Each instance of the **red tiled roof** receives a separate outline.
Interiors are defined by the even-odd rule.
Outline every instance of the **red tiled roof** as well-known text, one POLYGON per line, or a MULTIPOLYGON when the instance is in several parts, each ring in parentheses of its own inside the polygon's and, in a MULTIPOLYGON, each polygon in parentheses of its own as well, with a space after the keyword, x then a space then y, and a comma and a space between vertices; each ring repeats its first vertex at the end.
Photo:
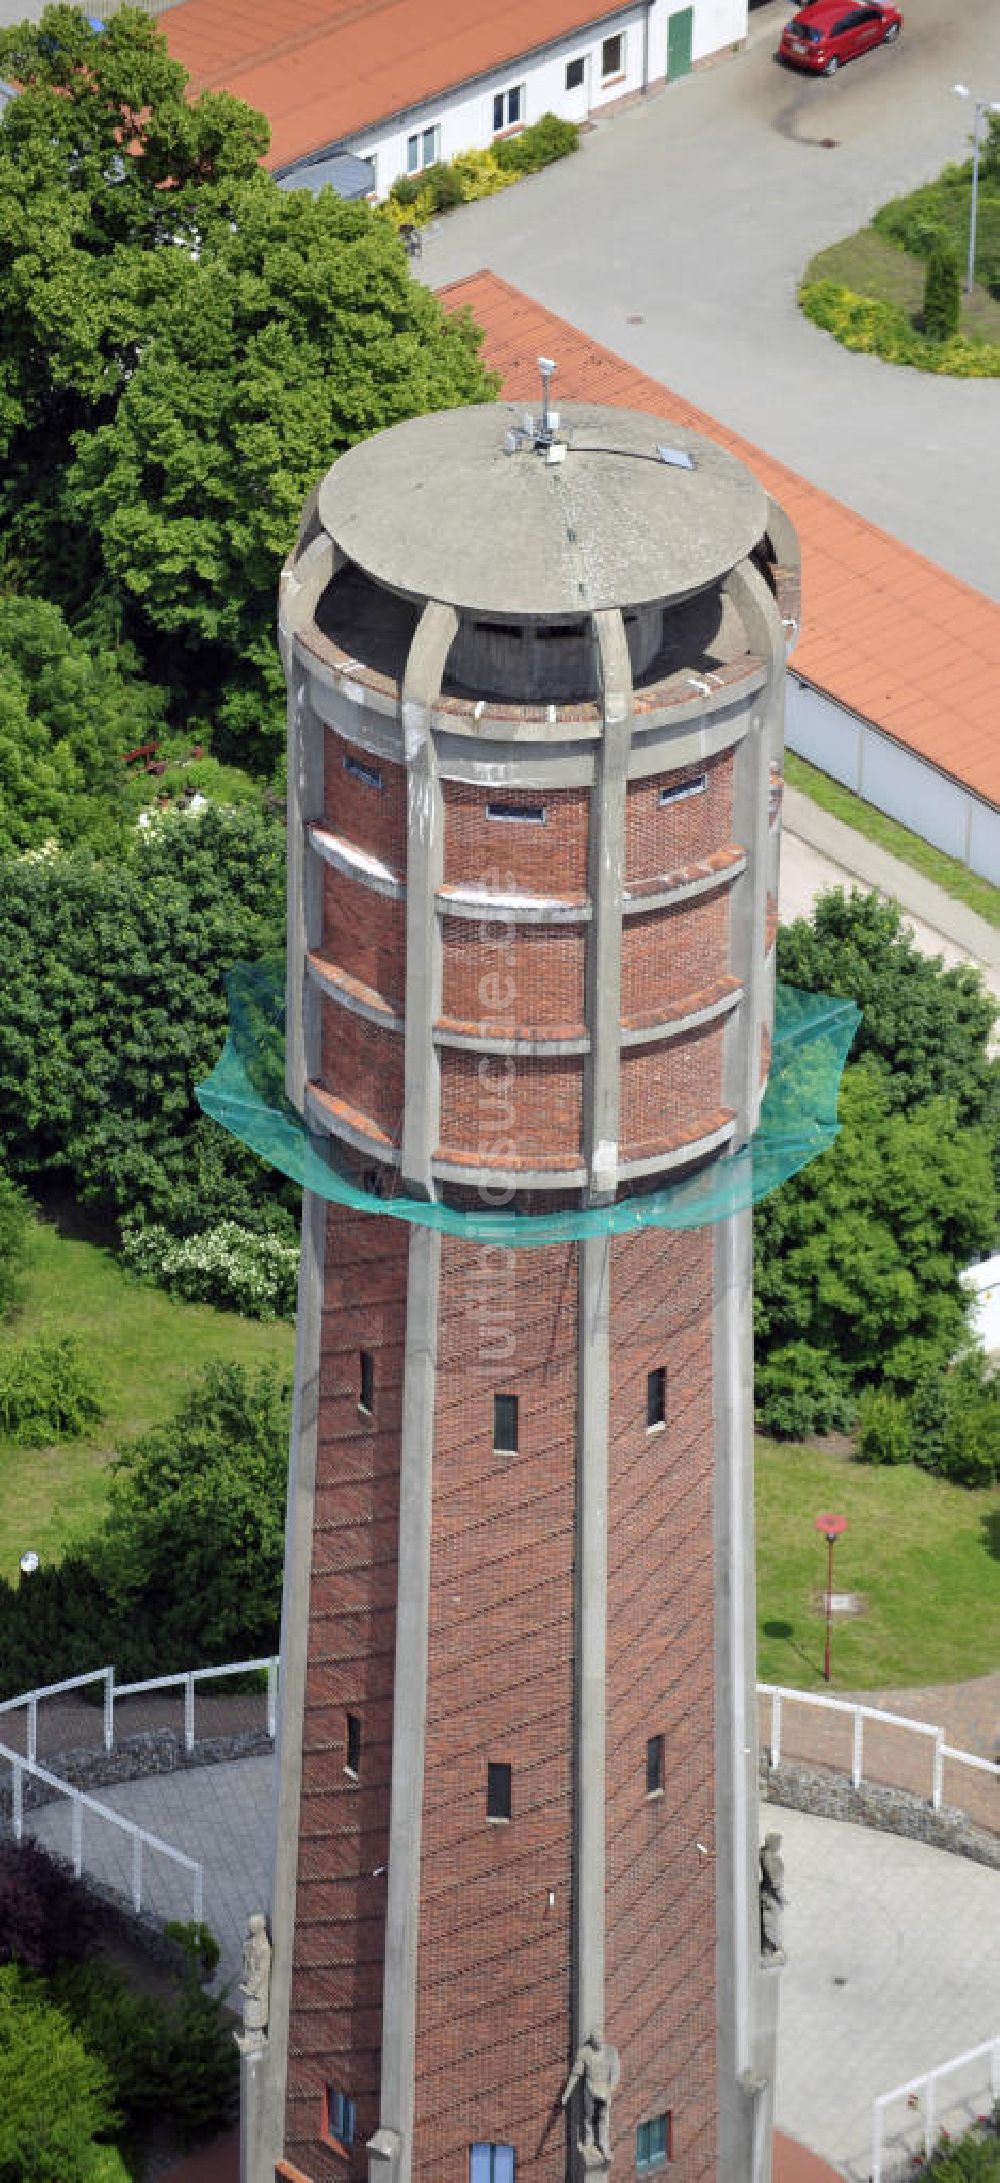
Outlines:
POLYGON ((187 67, 195 90, 223 87, 266 114, 273 134, 267 164, 278 169, 323 149, 588 24, 609 12, 615 0, 536 0, 283 0, 279 10, 272 0, 182 0, 160 19, 172 55, 187 67))
POLYGON ((450 310, 467 304, 485 334, 484 357, 500 374, 507 397, 537 399, 539 352, 558 359, 557 394, 566 400, 596 400, 649 411, 703 432, 742 458, 785 509, 798 530, 802 557, 802 630, 794 655, 794 671, 992 804, 1000 804, 1000 606, 879 529, 498 277, 485 271, 442 288, 440 298, 450 310))

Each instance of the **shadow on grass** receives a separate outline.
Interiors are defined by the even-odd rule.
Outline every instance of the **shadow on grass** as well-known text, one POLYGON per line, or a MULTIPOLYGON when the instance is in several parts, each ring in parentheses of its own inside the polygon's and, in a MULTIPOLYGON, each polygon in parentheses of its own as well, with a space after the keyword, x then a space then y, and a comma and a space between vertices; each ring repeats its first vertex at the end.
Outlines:
POLYGON ((996 1560, 1000 1560, 1000 1509, 994 1509, 981 1518, 983 1542, 987 1552, 996 1560))
POLYGON ((796 1638, 794 1624, 784 1619, 770 1619, 761 1625, 762 1636, 788 1645, 790 1652, 794 1653, 805 1665, 813 1676, 821 1673, 821 1663, 805 1650, 796 1638))

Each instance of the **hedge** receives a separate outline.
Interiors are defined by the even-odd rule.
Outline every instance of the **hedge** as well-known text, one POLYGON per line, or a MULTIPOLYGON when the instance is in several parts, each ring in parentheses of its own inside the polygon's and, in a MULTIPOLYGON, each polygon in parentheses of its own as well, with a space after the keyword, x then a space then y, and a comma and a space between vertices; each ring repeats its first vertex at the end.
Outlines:
POLYGON ((903 308, 859 295, 831 280, 803 284, 799 291, 799 304, 807 317, 848 349, 877 355, 886 362, 911 366, 925 371, 969 378, 1000 377, 1000 345, 973 340, 957 335, 939 342, 915 331, 903 308))

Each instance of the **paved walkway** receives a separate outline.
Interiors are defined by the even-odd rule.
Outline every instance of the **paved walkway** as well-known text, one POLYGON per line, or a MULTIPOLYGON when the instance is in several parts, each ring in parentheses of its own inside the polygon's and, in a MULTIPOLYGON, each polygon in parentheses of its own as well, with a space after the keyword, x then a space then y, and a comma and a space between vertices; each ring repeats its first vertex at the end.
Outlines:
MULTIPOLYGON (((876 2094, 1000 2031, 1000 1876, 985 1867, 894 1837, 784 1811, 774 1815, 783 1835, 788 1898, 777 2114, 782 2129, 858 2183, 867 2177, 872 2102, 876 2094)), ((267 1902, 273 1762, 256 1758, 144 1780, 103 1792, 109 1804, 205 1861, 205 1917, 221 1941, 221 1976, 230 1981, 238 1976, 242 1938, 249 1912, 267 1902)), ((41 1839, 65 1847, 65 1815, 48 1806, 31 1818, 41 1839)), ((92 1850, 110 1877, 117 1867, 97 1836, 84 1835, 89 1863, 92 1850)))

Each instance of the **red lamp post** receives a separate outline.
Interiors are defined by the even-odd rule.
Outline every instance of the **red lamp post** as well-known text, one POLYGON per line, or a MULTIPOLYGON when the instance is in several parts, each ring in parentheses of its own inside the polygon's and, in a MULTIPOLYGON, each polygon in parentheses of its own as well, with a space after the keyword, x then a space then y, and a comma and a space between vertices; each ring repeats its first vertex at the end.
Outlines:
POLYGON ((815 1516, 815 1528, 826 1537, 828 1548, 825 1643, 823 1672, 825 1681, 829 1684, 831 1675, 831 1641, 833 1574, 833 1552, 836 1541, 846 1530, 848 1521, 845 1515, 825 1512, 815 1516))

